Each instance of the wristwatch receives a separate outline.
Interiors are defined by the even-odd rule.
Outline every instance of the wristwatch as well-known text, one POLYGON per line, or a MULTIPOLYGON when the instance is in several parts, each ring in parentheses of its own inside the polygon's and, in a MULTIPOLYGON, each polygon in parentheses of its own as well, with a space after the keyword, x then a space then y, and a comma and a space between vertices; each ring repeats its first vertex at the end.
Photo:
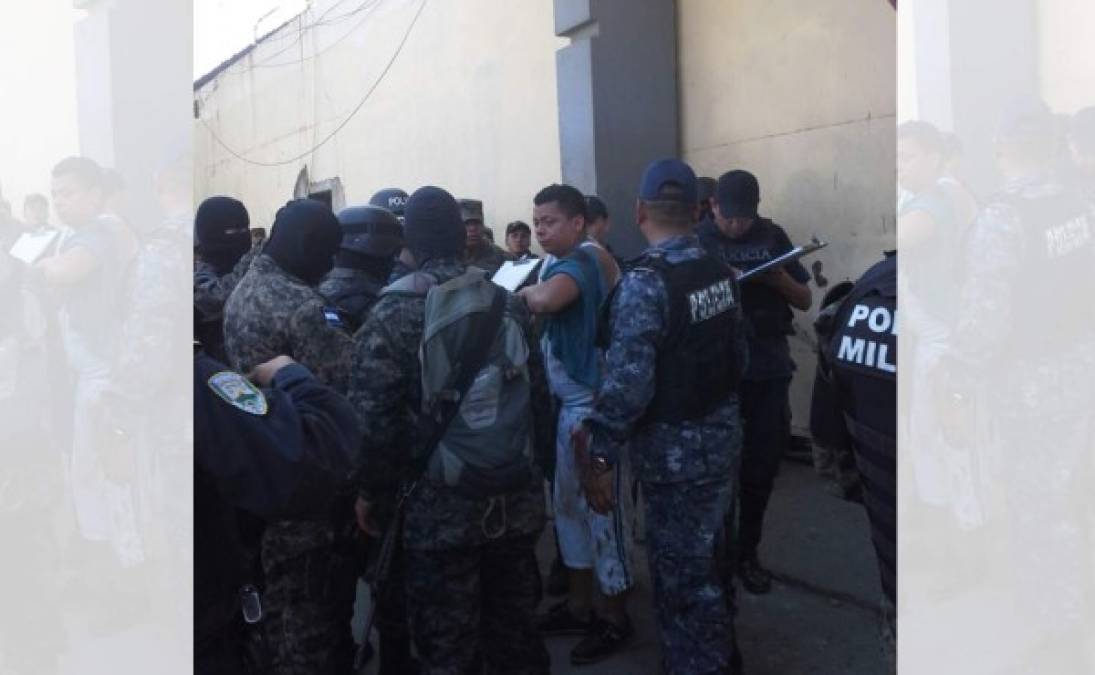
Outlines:
POLYGON ((595 455, 590 458, 591 467, 594 473, 600 475, 611 471, 613 467, 604 456, 595 455))

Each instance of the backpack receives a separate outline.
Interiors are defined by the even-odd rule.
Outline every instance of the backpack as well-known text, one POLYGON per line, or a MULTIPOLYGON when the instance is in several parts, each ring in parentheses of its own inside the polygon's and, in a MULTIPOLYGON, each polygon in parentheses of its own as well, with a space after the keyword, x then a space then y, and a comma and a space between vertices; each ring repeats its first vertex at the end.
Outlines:
POLYGON ((422 439, 440 438, 432 450, 427 442, 423 475, 469 498, 487 498, 526 488, 534 477, 530 414, 529 346, 522 325, 504 311, 509 293, 486 279, 480 271, 471 270, 442 284, 431 284, 426 294, 424 330, 419 352, 422 399, 422 439), (473 374, 461 365, 483 363, 473 374))

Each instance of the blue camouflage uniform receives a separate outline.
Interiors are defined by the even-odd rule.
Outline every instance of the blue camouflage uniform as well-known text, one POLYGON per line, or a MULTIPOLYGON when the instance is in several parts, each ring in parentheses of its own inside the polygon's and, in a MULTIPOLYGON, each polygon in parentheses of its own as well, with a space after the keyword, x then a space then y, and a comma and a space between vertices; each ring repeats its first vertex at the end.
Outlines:
MULTIPOLYGON (((742 435, 737 395, 732 393, 702 418, 671 423, 661 421, 641 422, 655 396, 657 363, 668 332, 670 312, 668 290, 658 270, 640 264, 623 275, 611 306, 611 339, 606 355, 606 374, 588 421, 592 429, 591 454, 614 459, 625 441, 630 444, 633 470, 642 484, 645 507, 646 535, 663 656, 669 673, 729 672, 733 655, 732 620, 724 588, 716 568, 715 554, 721 538, 724 518, 734 498, 740 464, 742 435)), ((645 255, 662 256, 670 265, 707 256, 694 235, 679 235, 649 247, 645 255)), ((742 370, 748 357, 742 330, 733 335, 742 370)), ((740 308, 735 307, 736 322, 740 325, 740 308)))

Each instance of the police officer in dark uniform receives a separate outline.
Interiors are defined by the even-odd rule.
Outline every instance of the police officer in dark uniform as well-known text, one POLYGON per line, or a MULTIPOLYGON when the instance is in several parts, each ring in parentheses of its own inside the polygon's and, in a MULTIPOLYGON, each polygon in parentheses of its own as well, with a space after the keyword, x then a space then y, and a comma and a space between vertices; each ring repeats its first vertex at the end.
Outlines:
POLYGON ((402 227, 396 216, 386 209, 372 205, 345 208, 339 213, 338 218, 342 231, 342 238, 334 267, 319 286, 319 291, 336 309, 350 332, 356 332, 391 275, 397 255, 402 247, 402 227))
MULTIPOLYGON (((791 307, 805 311, 811 304, 808 272, 796 261, 744 282, 741 287, 743 311, 746 319, 750 359, 740 389, 745 434, 741 473, 740 522, 738 542, 738 571, 745 589, 753 593, 765 593, 770 590, 771 576, 760 564, 757 553, 761 539, 763 520, 781 458, 790 441, 789 386, 794 368, 787 337, 793 333, 791 307)), ((758 215, 759 185, 756 178, 748 171, 734 170, 721 176, 717 184, 712 221, 701 224, 697 232, 706 250, 734 268, 746 271, 793 249, 788 236, 780 226, 758 215)))
POLYGON ((259 618, 257 605, 240 606, 254 599, 240 590, 248 572, 240 567, 245 557, 239 537, 237 508, 263 518, 325 517, 337 487, 350 470, 352 454, 360 437, 352 406, 332 389, 320 383, 306 368, 281 355, 256 367, 250 376, 261 388, 198 349, 194 363, 194 488, 195 674, 224 675, 247 672, 244 660, 242 608, 251 620, 259 618))
POLYGON ((811 413, 811 433, 815 441, 831 448, 852 448, 861 478, 863 499, 869 520, 886 604, 884 643, 889 657, 894 655, 897 557, 896 481, 897 331, 897 254, 892 253, 867 271, 842 300, 833 315, 831 331, 819 352, 819 367, 830 376, 815 378, 814 403, 811 413))
POLYGON ((737 287, 730 267, 704 251, 692 230, 696 212, 696 180, 692 169, 679 160, 667 159, 652 163, 643 174, 636 213, 640 228, 650 245, 621 278, 610 304, 610 326, 605 373, 590 415, 573 433, 578 456, 588 437, 590 459, 579 464, 584 492, 591 507, 602 513, 609 511, 619 487, 614 466, 625 443, 644 495, 646 535, 663 658, 668 673, 738 672, 741 661, 734 644, 731 608, 714 560, 738 482, 742 434, 736 387, 748 359, 737 287))

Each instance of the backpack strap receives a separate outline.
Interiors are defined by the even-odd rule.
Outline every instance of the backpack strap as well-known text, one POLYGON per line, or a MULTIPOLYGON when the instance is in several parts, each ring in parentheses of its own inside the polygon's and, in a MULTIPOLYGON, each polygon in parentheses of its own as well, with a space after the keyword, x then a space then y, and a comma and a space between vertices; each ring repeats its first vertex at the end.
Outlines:
POLYGON ((415 480, 425 472, 427 464, 443 437, 449 425, 459 410, 463 399, 486 362, 494 342, 493 338, 503 320, 508 293, 502 287, 492 285, 493 296, 490 308, 475 324, 467 342, 452 368, 443 391, 453 392, 454 396, 439 397, 429 410, 419 416, 419 437, 427 439, 414 471, 415 480))
POLYGON ((380 295, 398 294, 413 295, 425 295, 433 287, 437 285, 437 279, 432 275, 422 272, 414 271, 398 279, 380 290, 380 295))

